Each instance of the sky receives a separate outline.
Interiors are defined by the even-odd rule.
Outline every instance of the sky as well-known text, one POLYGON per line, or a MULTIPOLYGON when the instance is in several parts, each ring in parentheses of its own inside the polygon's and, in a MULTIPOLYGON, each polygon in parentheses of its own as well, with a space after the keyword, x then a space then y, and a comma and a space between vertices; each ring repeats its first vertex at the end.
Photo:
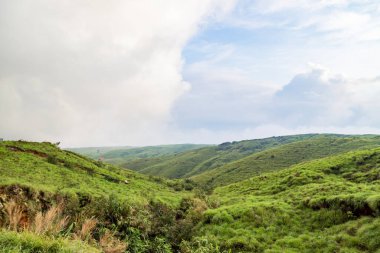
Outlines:
POLYGON ((342 133, 349 134, 380 133, 380 104, 377 100, 380 96, 380 3, 376 0, 202 0, 183 1, 169 0, 109 1, 91 0, 2 0, 0 4, 0 138, 60 142, 66 147, 132 145, 136 146, 177 143, 212 143, 302 133, 342 133))

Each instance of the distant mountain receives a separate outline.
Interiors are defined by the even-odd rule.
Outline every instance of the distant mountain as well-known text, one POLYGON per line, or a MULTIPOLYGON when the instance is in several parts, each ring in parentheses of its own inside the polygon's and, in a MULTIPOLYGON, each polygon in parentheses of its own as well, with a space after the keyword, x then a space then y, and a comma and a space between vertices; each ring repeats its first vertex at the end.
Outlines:
POLYGON ((101 158, 107 153, 114 150, 125 150, 133 148, 135 148, 136 147, 128 146, 116 146, 114 147, 88 147, 70 148, 66 148, 66 150, 72 151, 76 153, 81 154, 88 157, 93 159, 97 159, 101 158))
POLYGON ((312 138, 301 140, 286 144, 276 146, 253 154, 205 172, 191 177, 195 181, 209 187, 213 187, 222 185, 226 185, 243 180, 262 173, 283 169, 295 164, 346 152, 354 150, 372 148, 380 146, 380 136, 350 136, 328 135, 320 135, 312 138))
POLYGON ((211 146, 204 144, 174 144, 172 145, 160 145, 156 146, 134 147, 104 147, 82 148, 69 148, 68 150, 87 156, 94 159, 100 159, 106 162, 114 164, 121 164, 132 161, 137 162, 141 159, 152 158, 168 155, 176 154, 190 150, 197 149, 202 147, 211 146))
POLYGON ((279 137, 274 137, 262 139, 238 141, 239 142, 228 142, 215 146, 206 147, 177 154, 160 157, 156 159, 146 159, 135 161, 127 162, 122 165, 124 167, 147 174, 172 178, 183 178, 192 176, 221 166, 232 161, 234 161, 257 152, 279 145, 310 138, 315 138, 318 134, 309 134, 305 135, 299 135, 279 137))
MULTIPOLYGON (((200 182, 209 182, 215 178, 215 185, 220 180, 215 177, 219 177, 218 170, 222 174, 235 170, 232 163, 233 162, 269 149, 292 143, 311 140, 304 145, 310 145, 317 150, 324 149, 318 152, 309 158, 322 157, 331 154, 380 144, 380 139, 375 136, 357 136, 361 139, 350 140, 351 136, 334 134, 305 134, 299 135, 283 136, 234 142, 223 143, 219 145, 192 150, 173 155, 164 156, 156 158, 149 158, 127 162, 121 166, 146 174, 174 178, 192 178, 200 182), (337 145, 343 145, 329 151, 329 143, 339 139, 345 139, 347 142, 354 141, 352 146, 344 141, 337 145), (313 145, 313 140, 317 141, 313 145), (207 173, 209 170, 214 172, 207 173), (205 175, 204 179, 201 178, 205 175)), ((259 170, 265 171, 267 169, 259 168, 254 168, 249 165, 249 160, 241 162, 250 169, 240 170, 241 173, 232 172, 233 177, 237 176, 239 180, 248 176, 255 176, 259 170)), ((289 161, 282 164, 283 168, 303 159, 301 154, 293 162, 291 158, 281 158, 289 161)), ((275 162, 280 157, 278 154, 277 158, 271 160, 275 162)), ((303 148, 307 148, 300 144, 301 153, 303 148)), ((304 154, 304 160, 307 160, 307 154, 304 154)), ((227 180, 225 182, 235 182, 227 180)), ((267 162, 263 161, 264 165, 267 162)), ((226 174, 225 177, 230 177, 226 174)))

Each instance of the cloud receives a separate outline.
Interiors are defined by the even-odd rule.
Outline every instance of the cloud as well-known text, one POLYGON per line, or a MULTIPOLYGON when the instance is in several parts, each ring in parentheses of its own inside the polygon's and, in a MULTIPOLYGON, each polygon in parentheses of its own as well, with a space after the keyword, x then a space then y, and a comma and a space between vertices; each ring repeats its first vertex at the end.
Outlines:
POLYGON ((273 96, 271 105, 268 107, 271 113, 273 118, 272 122, 280 123, 285 126, 294 127, 343 127, 347 126, 356 127, 379 127, 380 121, 375 112, 379 110, 380 108, 376 100, 380 95, 380 78, 364 79, 350 79, 346 78, 342 75, 337 75, 324 68, 314 66, 310 72, 297 75, 285 86, 273 96))
POLYGON ((317 35, 330 43, 343 44, 348 42, 378 41, 380 38, 380 21, 379 17, 380 9, 380 4, 375 1, 341 0, 290 0, 286 1, 278 0, 258 0, 254 1, 240 0, 235 12, 231 13, 226 21, 229 25, 253 30, 268 28, 295 30, 302 30, 307 36, 312 31, 314 40, 317 35))
MULTIPOLYGON (((380 133, 380 125, 378 97, 380 97, 380 78, 350 78, 332 71, 318 64, 309 64, 309 71, 295 75, 288 83, 276 91, 269 87, 251 84, 252 79, 244 80, 245 74, 241 72, 233 73, 230 68, 223 72, 219 66, 214 69, 209 66, 205 71, 210 74, 202 79, 202 72, 194 75, 198 77, 195 88, 183 97, 178 103, 176 109, 176 122, 183 125, 177 129, 176 137, 183 141, 196 140, 201 140, 205 142, 216 143, 231 140, 258 138, 276 135, 292 134, 314 132, 332 132, 349 134, 380 133), (222 73, 218 77, 217 73, 222 73)), ((196 65, 190 71, 202 71, 196 65)))
POLYGON ((190 86, 181 76, 183 61, 181 53, 186 43, 209 18, 217 19, 233 7, 234 1, 199 0, 193 1, 128 1, 114 0, 105 2, 80 0, 63 1, 31 0, 14 1, 8 0, 0 2, 0 136, 13 139, 60 140, 66 145, 127 144, 153 143, 162 141, 159 133, 166 127, 171 118, 170 113, 173 104, 190 86))

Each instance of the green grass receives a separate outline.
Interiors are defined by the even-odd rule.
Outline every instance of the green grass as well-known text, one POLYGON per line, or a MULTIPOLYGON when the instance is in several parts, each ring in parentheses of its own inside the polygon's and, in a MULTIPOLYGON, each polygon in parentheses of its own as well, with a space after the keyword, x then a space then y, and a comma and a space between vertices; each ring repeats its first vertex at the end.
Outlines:
MULTIPOLYGON (((318 138, 326 135, 310 134, 300 135, 273 137, 269 138, 252 140, 248 140, 236 142, 229 142, 221 144, 217 146, 206 147, 177 154, 153 158, 147 158, 135 161, 127 162, 122 166, 147 174, 172 178, 187 178, 205 172, 250 155, 264 150, 270 148, 285 144, 308 139, 318 138)), ((333 136, 340 137, 343 135, 330 135, 333 136)))
POLYGON ((23 232, 19 233, 11 231, 4 230, 0 230, 0 252, 13 253, 23 252, 24 253, 33 253, 37 252, 44 253, 77 253, 75 252, 91 253, 102 252, 98 249, 90 246, 80 241, 76 240, 71 240, 60 238, 56 239, 44 236, 40 236, 27 232, 23 232))
POLYGON ((198 236, 206 238, 234 252, 377 252, 380 248, 380 244, 377 239, 380 233, 380 148, 371 150, 359 151, 299 164, 281 171, 263 174, 250 179, 226 186, 216 188, 212 197, 217 205, 206 212, 203 222, 199 227, 198 236))
POLYGON ((313 138, 294 142, 287 144, 281 145, 250 155, 238 160, 229 163, 201 174, 196 175, 191 178, 201 184, 210 187, 225 185, 243 180, 262 173, 273 171, 285 168, 298 163, 308 161, 354 150, 361 149, 366 149, 380 146, 380 136, 347 136, 349 137, 323 135, 313 138))
POLYGON ((116 146, 114 147, 88 147, 70 148, 66 148, 66 150, 72 151, 76 153, 81 154, 90 158, 94 159, 98 159, 103 156, 107 153, 116 150, 126 150, 131 149, 136 147, 128 146, 116 146))
POLYGON ((0 143, 0 168, 1 186, 13 185, 15 184, 29 187, 36 190, 53 193, 89 195, 95 197, 114 195, 119 198, 133 202, 146 203, 151 199, 156 199, 171 205, 179 203, 182 196, 181 193, 176 192, 167 185, 164 180, 158 181, 125 169, 120 169, 111 165, 100 163, 68 151, 61 150, 54 145, 47 143, 17 142, 7 142, 0 143), (128 184, 123 183, 127 180, 128 184))
MULTIPOLYGON (((181 252, 185 253, 270 252, 380 252, 380 148, 369 148, 376 145, 380 137, 372 136, 357 137, 329 136, 323 135, 288 143, 277 144, 269 143, 259 146, 265 150, 228 164, 239 165, 236 170, 243 175, 237 182, 224 186, 217 186, 209 196, 197 188, 192 192, 172 189, 179 182, 147 176, 95 161, 68 151, 64 151, 49 143, 17 142, 0 142, 0 224, 4 229, 0 231, 0 252, 97 252, 97 237, 106 230, 112 231, 117 239, 128 243, 127 252, 181 252), (28 216, 53 204, 57 196, 77 196, 80 200, 74 203, 71 197, 66 199, 64 215, 71 215, 69 224, 61 233, 48 237, 24 231, 18 233, 6 230, 7 224, 4 205, 8 199, 16 199, 27 211, 28 216), (99 221, 90 244, 72 240, 82 221, 93 216, 99 221), (250 178, 251 172, 241 173, 244 169, 257 168, 266 165, 256 173, 260 174, 250 178), (352 149, 357 149, 346 153, 342 153, 352 149)), ((235 170, 221 173, 231 178, 235 170)), ((231 147, 232 157, 236 144, 222 144, 231 147)))
MULTIPOLYGON (((122 165, 128 162, 138 162, 145 159, 150 158, 154 158, 163 156, 167 155, 171 155, 199 148, 209 146, 202 144, 174 144, 172 145, 146 146, 147 147, 112 147, 90 148, 82 148, 68 149, 70 150, 89 157, 95 159, 101 159, 106 162, 118 165, 122 165)), ((134 169, 132 166, 130 169, 134 169)))

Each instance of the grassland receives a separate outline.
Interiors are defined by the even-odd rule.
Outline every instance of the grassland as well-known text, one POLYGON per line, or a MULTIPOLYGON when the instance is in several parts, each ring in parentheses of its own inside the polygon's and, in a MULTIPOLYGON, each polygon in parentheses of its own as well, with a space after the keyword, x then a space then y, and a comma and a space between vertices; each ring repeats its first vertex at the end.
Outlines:
MULTIPOLYGON (((18 141, 6 141, 0 143, 0 227, 5 228, 0 233, 0 252, 94 252, 98 251, 111 252, 125 252, 106 250, 109 245, 117 245, 121 248, 128 246, 128 252, 148 252, 160 247, 165 248, 171 247, 169 240, 174 241, 174 230, 177 229, 176 211, 184 200, 192 197, 194 193, 182 189, 191 189, 192 186, 181 181, 170 181, 158 178, 150 177, 87 158, 72 152, 62 150, 50 143, 41 143, 18 141), (41 220, 51 220, 50 228, 42 229, 41 220), (56 206, 63 206, 61 218, 53 218, 59 215, 56 206), (107 246, 102 245, 106 239, 111 242, 107 246), (95 225, 90 229, 88 228, 91 223, 95 225), (165 224, 161 219, 167 219, 165 224), (40 230, 47 231, 41 234, 40 230), (57 227, 61 229, 52 229, 57 227)), ((183 218, 177 220, 181 222, 187 217, 183 213, 183 218)))
POLYGON ((0 164, 1 186, 16 184, 47 192, 54 193, 88 195, 95 197, 99 197, 112 194, 121 199, 125 199, 129 201, 144 202, 151 198, 165 201, 168 203, 179 203, 180 195, 164 183, 159 183, 148 177, 134 172, 118 168, 111 165, 98 162, 68 151, 64 151, 52 144, 46 143, 18 142, 2 142, 0 145, 0 164), (124 183, 127 179, 128 184, 124 183))
POLYGON ((212 188, 216 186, 227 185, 236 182, 267 172, 279 170, 299 163, 329 156, 354 150, 371 148, 380 146, 380 136, 344 136, 322 135, 317 137, 312 138, 281 145, 261 151, 224 165, 191 177, 194 181, 212 188))
MULTIPOLYGON (((145 174, 160 176, 171 178, 187 178, 224 165, 233 161, 238 160, 247 156, 264 150, 270 148, 285 144, 308 139, 318 138, 323 135, 313 134, 308 134, 304 135, 282 136, 262 139, 248 140, 236 142, 228 142, 215 146, 207 147, 180 153, 178 154, 153 158, 148 158, 136 161, 127 162, 122 166, 127 168, 132 169, 145 174)), ((342 135, 333 135, 337 137, 342 135)))
POLYGON ((237 183, 215 189, 213 196, 216 202, 215 207, 206 211, 203 222, 199 226, 199 240, 205 240, 216 242, 223 249, 232 249, 232 252, 379 252, 380 244, 378 237, 380 233, 380 149, 351 152, 346 154, 299 164, 292 167, 278 172, 268 173, 237 183))
POLYGON ((90 147, 70 148, 65 148, 69 151, 75 152, 76 153, 81 154, 90 158, 97 160, 105 154, 112 151, 117 150, 125 150, 135 148, 137 147, 127 146, 117 146, 111 147, 113 146, 109 147, 90 147))
MULTIPOLYGON (((97 161, 59 148, 54 144, 17 141, 0 142, 0 252, 102 252, 111 253, 131 252, 193 253, 304 252, 380 252, 380 147, 374 147, 379 139, 375 136, 353 136, 309 135, 280 142, 277 136, 277 144, 263 139, 256 153, 234 161, 241 169, 242 180, 223 186, 214 185, 213 191, 207 193, 195 187, 190 180, 171 180, 141 174, 97 161), (242 173, 245 169, 257 168, 268 163, 268 167, 257 171, 255 177, 242 173)), ((236 142, 222 145, 236 148, 236 142)), ((232 177, 229 171, 223 171, 228 177, 232 177)))
MULTIPOLYGON (((156 146, 136 147, 111 147, 89 148, 79 148, 67 149, 83 155, 98 160, 100 159, 105 162, 117 165, 122 165, 128 162, 132 162, 137 163, 145 159, 177 154, 183 152, 204 147, 209 146, 204 144, 175 144, 171 145, 160 145, 156 146)), ((133 167, 130 169, 134 169, 133 167)))

